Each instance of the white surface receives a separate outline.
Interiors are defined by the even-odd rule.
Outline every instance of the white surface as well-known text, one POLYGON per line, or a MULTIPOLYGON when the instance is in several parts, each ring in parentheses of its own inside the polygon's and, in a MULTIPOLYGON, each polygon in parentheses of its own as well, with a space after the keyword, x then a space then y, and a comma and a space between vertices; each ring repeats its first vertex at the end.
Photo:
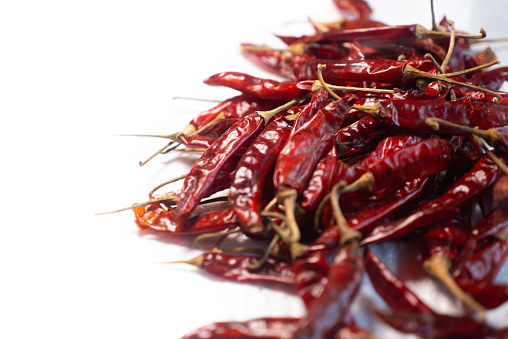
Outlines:
MULTIPOLYGON (((141 236, 130 212, 98 217, 92 213, 110 210, 144 200, 149 189, 161 182, 186 172, 192 159, 182 162, 175 156, 160 156, 142 169, 136 164, 164 144, 161 140, 113 136, 122 133, 145 133, 168 134, 180 129, 197 113, 211 107, 208 103, 171 100, 175 96, 222 99, 235 95, 234 91, 206 87, 201 81, 208 76, 223 71, 239 71, 262 77, 269 76, 241 57, 237 46, 242 42, 265 43, 275 47, 281 44, 271 33, 307 33, 312 31, 307 24, 284 24, 294 20, 332 21, 340 17, 330 1, 171 1, 5 1, 0 6, 0 68, 0 102, 3 119, 0 129, 2 157, 2 233, 0 240, 0 338, 28 338, 48 336, 55 338, 176 338, 197 327, 215 321, 240 320, 263 316, 298 316, 304 312, 300 300, 290 293, 267 290, 262 287, 214 281, 186 266, 157 265, 161 261, 186 259, 200 253, 179 240, 165 242, 149 236, 141 236)), ((491 38, 505 35, 502 25, 508 9, 506 0, 487 3, 476 1, 435 1, 439 20, 445 11, 459 29, 475 33, 483 26, 491 38)), ((430 27, 429 5, 409 1, 371 1, 378 19, 391 24, 419 23, 430 27)), ((423 299, 433 301, 435 290, 413 281, 423 299)), ((505 44, 498 54, 504 65, 508 64, 505 44)), ((506 311, 496 319, 507 324, 506 311)))

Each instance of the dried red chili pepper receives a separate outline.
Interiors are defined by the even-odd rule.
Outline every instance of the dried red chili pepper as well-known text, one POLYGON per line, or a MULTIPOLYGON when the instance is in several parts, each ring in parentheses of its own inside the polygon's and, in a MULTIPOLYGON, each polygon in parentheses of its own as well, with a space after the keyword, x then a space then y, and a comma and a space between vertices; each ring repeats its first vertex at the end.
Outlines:
POLYGON ((293 133, 278 157, 274 171, 274 186, 280 191, 290 189, 296 189, 299 195, 305 189, 314 169, 320 158, 332 148, 333 135, 340 125, 343 117, 352 106, 355 99, 354 97, 345 97, 344 99, 334 101, 323 108, 312 117, 308 122, 293 133))
POLYGON ((419 206, 403 218, 395 221, 389 221, 378 226, 361 240, 362 245, 384 241, 396 238, 411 232, 428 226, 436 222, 452 216, 472 201, 499 179, 502 171, 484 155, 475 165, 472 169, 458 180, 443 194, 419 206))
POLYGON ((344 317, 350 308, 351 304, 357 293, 363 278, 364 269, 361 251, 356 243, 349 243, 342 247, 337 254, 334 259, 328 275, 328 282, 320 298, 315 300, 311 304, 307 314, 299 323, 299 327, 293 335, 294 339, 302 338, 311 339, 311 338, 320 339, 332 337, 340 327, 344 317))
POLYGON ((224 166, 234 155, 236 151, 242 147, 247 147, 276 113, 293 105, 296 102, 291 102, 271 111, 253 113, 243 119, 229 129, 220 137, 207 149, 193 166, 189 173, 185 178, 179 198, 177 207, 173 216, 176 221, 182 221, 186 219, 195 208, 213 183, 214 179, 218 176, 224 166))
POLYGON ((189 260, 184 261, 172 262, 173 263, 182 263, 191 264, 215 276, 230 280, 241 282, 281 283, 282 284, 291 285, 295 283, 295 277, 292 266, 290 263, 269 257, 259 268, 253 269, 248 267, 257 263, 260 258, 233 253, 208 252, 189 260))
POLYGON ((461 258, 459 265, 453 273, 453 277, 459 286, 466 291, 474 295, 487 288, 491 285, 508 257, 508 243, 505 238, 492 237, 484 240, 486 240, 472 255, 466 258, 461 258))
POLYGON ((405 285, 402 280, 398 277, 381 261, 379 257, 370 250, 366 248, 365 253, 365 270, 369 277, 374 288, 381 298, 392 308, 397 310, 421 313, 421 314, 432 313, 432 309, 424 303, 409 289, 405 285))
POLYGON ((437 131, 425 123, 426 118, 438 118, 458 124, 482 129, 486 129, 508 125, 508 110, 505 106, 490 104, 469 102, 453 101, 403 100, 388 100, 378 102, 379 113, 374 116, 404 132, 411 132, 417 134, 425 134, 456 135, 460 133, 457 130, 443 126, 437 131))
POLYGON ((348 126, 341 128, 335 135, 335 144, 340 150, 344 149, 346 151, 341 154, 341 158, 351 157, 363 153, 367 152, 377 145, 378 142, 388 136, 389 131, 385 124, 368 116, 366 116, 348 126))
POLYGON ((358 166, 363 169, 368 169, 381 159, 385 157, 389 154, 400 149, 414 144, 422 140, 422 136, 410 135, 404 134, 406 135, 397 135, 386 138, 378 144, 375 150, 371 152, 367 158, 361 162, 358 166))
POLYGON ((306 123, 318 112, 328 104, 329 95, 327 91, 323 89, 314 93, 309 103, 305 105, 299 113, 297 118, 293 125, 291 134, 295 133, 300 127, 306 123))
POLYGON ((487 338, 499 331, 487 324, 483 323, 479 323, 476 319, 468 317, 459 317, 434 313, 418 313, 405 311, 396 311, 388 313, 376 311, 376 314, 385 322, 397 330, 404 333, 410 333, 419 335, 425 338, 442 339, 462 338, 467 339, 487 338))
POLYGON ((293 268, 295 275, 295 283, 299 296, 300 296, 308 309, 315 300, 320 298, 328 281, 328 275, 330 268, 328 263, 322 254, 323 253, 316 253, 310 256, 299 258, 293 263, 293 268))
POLYGON ((248 233, 253 234, 263 232, 264 228, 261 218, 261 197, 265 183, 269 176, 279 153, 289 136, 291 129, 291 124, 283 117, 279 117, 269 123, 257 137, 243 156, 239 162, 236 169, 236 173, 233 179, 230 190, 230 199, 234 210, 241 224, 248 233))
POLYGON ((298 325, 299 318, 259 318, 241 322, 220 322, 201 327, 183 336, 181 339, 203 339, 203 333, 206 333, 209 338, 220 339, 254 339, 258 338, 269 339, 290 339, 293 332, 294 332, 298 325))
POLYGON ((317 70, 320 65, 325 64, 326 66, 322 73, 325 81, 330 84, 337 85, 345 85, 347 81, 361 82, 366 81, 394 85, 403 88, 406 84, 402 79, 405 67, 409 64, 416 68, 426 72, 433 68, 433 64, 429 60, 409 61, 396 61, 388 59, 340 61, 320 60, 319 59, 306 62, 293 68, 296 77, 299 81, 306 80, 313 80, 317 79, 317 70))
POLYGON ((297 87, 297 82, 280 82, 275 80, 258 78, 244 73, 236 72, 223 72, 211 76, 203 81, 204 83, 211 86, 223 86, 235 89, 245 94, 266 100, 289 100, 298 98, 306 93, 305 91, 297 87))
POLYGON ((221 231, 230 228, 238 226, 238 221, 235 214, 231 208, 225 208, 212 211, 202 214, 192 216, 182 224, 176 224, 172 219, 174 211, 162 204, 153 204, 148 206, 136 208, 134 209, 136 220, 136 224, 143 229, 150 229, 159 232, 179 236, 197 235, 205 233, 221 231))

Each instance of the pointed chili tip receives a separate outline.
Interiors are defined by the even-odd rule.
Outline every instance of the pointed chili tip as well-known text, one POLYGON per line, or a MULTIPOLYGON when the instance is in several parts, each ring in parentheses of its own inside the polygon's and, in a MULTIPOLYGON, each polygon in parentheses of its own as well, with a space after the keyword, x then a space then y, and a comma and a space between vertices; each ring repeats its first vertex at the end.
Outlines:
POLYGON ((198 256, 187 260, 175 261, 164 262, 160 262, 160 264, 180 264, 178 263, 188 264, 201 268, 203 264, 205 254, 202 254, 198 256))

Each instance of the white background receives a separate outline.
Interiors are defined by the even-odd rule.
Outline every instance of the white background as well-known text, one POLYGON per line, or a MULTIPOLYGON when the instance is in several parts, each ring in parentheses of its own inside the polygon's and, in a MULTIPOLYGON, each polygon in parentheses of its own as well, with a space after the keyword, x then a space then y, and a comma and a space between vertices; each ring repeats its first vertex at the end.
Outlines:
MULTIPOLYGON (((173 100, 174 95, 223 100, 237 94, 232 90, 206 87, 201 80, 220 71, 239 71, 262 77, 273 77, 252 65, 240 55, 238 45, 243 42, 282 46, 272 33, 305 34, 313 31, 303 20, 333 21, 341 17, 330 0, 310 1, 293 0, 219 1, 5 1, 0 4, 0 107, 3 119, 0 126, 2 173, 1 177, 0 292, 0 338, 27 338, 47 336, 54 338, 178 338, 190 330, 214 321, 241 320, 264 316, 301 316, 305 310, 293 291, 274 291, 253 285, 241 285, 214 280, 185 265, 160 265, 162 261, 188 259, 202 252, 190 248, 188 239, 163 240, 140 234, 130 211, 101 217, 93 214, 126 206, 146 199, 146 194, 154 185, 186 172, 194 157, 175 155, 160 156, 141 169, 138 163, 164 144, 164 140, 114 136, 123 133, 145 133, 168 134, 182 129, 193 116, 214 104, 192 101, 173 100)), ((482 26, 490 37, 506 36, 505 23, 508 6, 506 1, 448 1, 435 1, 438 21, 445 12, 459 30, 477 33, 482 26)), ((420 24, 430 28, 430 8, 427 1, 378 1, 371 1, 376 18, 390 24, 420 24)), ((435 304, 440 292, 426 282, 413 280, 408 282, 424 300, 435 304)), ((396 338, 394 334, 363 315, 358 321, 386 337, 396 338)), ((360 309, 376 298, 366 282, 363 296, 355 307, 360 309)), ((505 307, 490 315, 499 324, 508 324, 505 307)), ((503 64, 508 64, 507 45, 497 44, 495 48, 503 64)), ((438 307, 453 314, 458 306, 441 298, 438 307)), ((397 258, 397 248, 387 259, 389 264, 397 258)), ((508 281, 507 269, 502 272, 502 281, 508 281)))

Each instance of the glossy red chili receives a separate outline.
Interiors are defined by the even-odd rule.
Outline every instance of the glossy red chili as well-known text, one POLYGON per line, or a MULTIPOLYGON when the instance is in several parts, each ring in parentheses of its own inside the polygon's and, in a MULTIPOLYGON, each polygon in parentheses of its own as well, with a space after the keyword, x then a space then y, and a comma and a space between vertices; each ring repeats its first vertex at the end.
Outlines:
POLYGON ((290 134, 291 128, 291 124, 283 117, 279 117, 269 123, 257 137, 242 157, 237 166, 235 175, 230 188, 230 199, 234 210, 241 224, 248 233, 253 234, 263 232, 263 223, 261 219, 262 195, 266 182, 270 177, 271 171, 279 153, 283 147, 290 134))
POLYGON ((293 268, 295 275, 295 283, 299 296, 300 296, 308 309, 315 300, 320 298, 328 281, 328 275, 330 268, 328 263, 322 253, 316 253, 311 256, 299 258, 293 263, 293 268))
POLYGON ((346 314, 349 310, 362 282, 364 270, 362 255, 358 246, 353 242, 342 247, 334 258, 328 277, 328 282, 320 298, 311 303, 310 307, 306 316, 302 318, 296 331, 293 335, 293 339, 320 339, 332 337, 340 327, 346 314))

